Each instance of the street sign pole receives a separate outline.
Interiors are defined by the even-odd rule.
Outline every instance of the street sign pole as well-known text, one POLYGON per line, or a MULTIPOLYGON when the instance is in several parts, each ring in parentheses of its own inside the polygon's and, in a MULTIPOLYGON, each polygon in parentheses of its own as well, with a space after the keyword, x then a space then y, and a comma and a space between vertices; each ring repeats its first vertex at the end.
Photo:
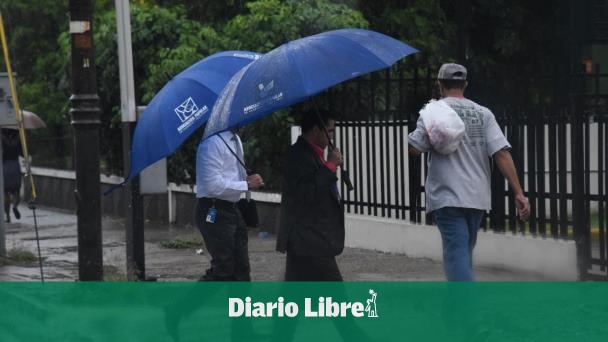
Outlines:
MULTIPOLYGON (((122 123, 124 174, 126 178, 129 173, 131 141, 136 122, 136 103, 134 93, 134 84, 132 54, 131 29, 129 0, 115 0, 117 27, 118 54, 119 59, 122 123)), ((127 269, 127 279, 132 280, 145 280, 144 216, 143 211, 143 199, 140 193, 139 175, 126 184, 124 194, 127 205, 125 209, 127 269)))
POLYGON ((78 244, 79 279, 83 281, 98 281, 103 280, 103 264, 101 218, 100 163, 99 143, 100 137, 100 113, 95 71, 92 26, 94 0, 69 0, 70 18, 72 91, 70 99, 72 106, 70 111, 72 119, 71 123, 74 128, 74 148, 76 179, 76 189, 78 244))

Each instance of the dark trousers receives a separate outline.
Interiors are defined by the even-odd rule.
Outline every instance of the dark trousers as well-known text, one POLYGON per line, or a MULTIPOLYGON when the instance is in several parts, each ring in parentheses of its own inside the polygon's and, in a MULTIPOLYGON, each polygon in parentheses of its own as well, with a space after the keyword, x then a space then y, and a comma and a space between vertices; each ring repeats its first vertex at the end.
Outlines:
POLYGON ((335 257, 303 256, 292 255, 288 251, 287 256, 285 278, 286 281, 343 281, 343 279, 337 264, 335 257))
MULTIPOLYGON (((300 256, 292 255, 288 251, 287 256, 285 281, 335 281, 339 282, 343 281, 342 276, 337 264, 335 257, 300 256)), ((343 341, 371 341, 372 339, 357 323, 353 317, 350 316, 346 318, 333 319, 331 320, 343 341)), ((275 322, 272 341, 291 341, 295 339, 295 335, 298 319, 297 315, 294 319, 284 320, 277 319, 275 322)), ((345 290, 342 286, 339 290, 339 298, 348 298, 345 290)), ((318 293, 313 292, 308 294, 312 298, 325 296, 322 292, 318 293)), ((305 303, 298 303, 302 307, 305 303)))
POLYGON ((235 206, 224 201, 218 201, 214 203, 206 199, 199 199, 197 204, 196 213, 196 219, 197 227, 201 233, 207 249, 211 257, 211 266, 200 280, 219 281, 250 281, 250 267, 248 251, 248 234, 246 226, 238 210, 235 206), (213 205, 217 211, 216 219, 214 223, 206 222, 206 216, 213 205))

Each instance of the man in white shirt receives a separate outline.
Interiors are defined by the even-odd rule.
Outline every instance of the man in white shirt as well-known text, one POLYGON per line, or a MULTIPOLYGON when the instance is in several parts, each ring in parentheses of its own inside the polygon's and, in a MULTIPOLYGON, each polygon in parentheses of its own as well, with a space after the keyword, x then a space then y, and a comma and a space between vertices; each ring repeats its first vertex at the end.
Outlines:
POLYGON ((247 228, 236 205, 241 195, 264 186, 264 182, 260 174, 247 175, 244 162, 242 144, 238 135, 230 131, 226 131, 212 136, 200 142, 197 153, 196 169, 197 193, 196 224, 201 233, 211 257, 211 266, 201 278, 201 280, 230 281, 250 281, 250 272, 247 228))

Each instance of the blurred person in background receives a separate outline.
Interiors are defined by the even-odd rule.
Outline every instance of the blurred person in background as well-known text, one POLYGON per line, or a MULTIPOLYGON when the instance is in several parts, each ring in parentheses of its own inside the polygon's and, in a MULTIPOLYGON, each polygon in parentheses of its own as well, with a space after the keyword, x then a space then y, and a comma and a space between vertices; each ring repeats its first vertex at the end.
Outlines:
POLYGON ((16 219, 20 219, 21 215, 18 209, 18 206, 20 202, 20 192, 22 181, 22 176, 19 161, 19 157, 23 155, 21 144, 19 138, 19 131, 11 129, 2 129, 2 147, 3 169, 4 193, 4 202, 5 222, 11 222, 10 211, 12 204, 12 211, 16 219))

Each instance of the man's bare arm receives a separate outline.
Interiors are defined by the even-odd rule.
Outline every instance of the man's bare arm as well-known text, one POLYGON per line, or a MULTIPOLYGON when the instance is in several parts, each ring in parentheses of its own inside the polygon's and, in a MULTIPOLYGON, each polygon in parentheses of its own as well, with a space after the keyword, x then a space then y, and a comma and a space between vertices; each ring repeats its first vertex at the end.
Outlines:
POLYGON ((514 163, 510 153, 508 149, 502 149, 494 154, 493 157, 496 164, 503 175, 507 180, 511 188, 515 195, 515 200, 519 215, 521 220, 526 221, 530 215, 530 207, 527 198, 524 196, 523 191, 518 178, 514 163))
POLYGON ((418 156, 423 153, 417 149, 410 144, 409 146, 408 144, 408 151, 410 155, 414 156, 418 156))

